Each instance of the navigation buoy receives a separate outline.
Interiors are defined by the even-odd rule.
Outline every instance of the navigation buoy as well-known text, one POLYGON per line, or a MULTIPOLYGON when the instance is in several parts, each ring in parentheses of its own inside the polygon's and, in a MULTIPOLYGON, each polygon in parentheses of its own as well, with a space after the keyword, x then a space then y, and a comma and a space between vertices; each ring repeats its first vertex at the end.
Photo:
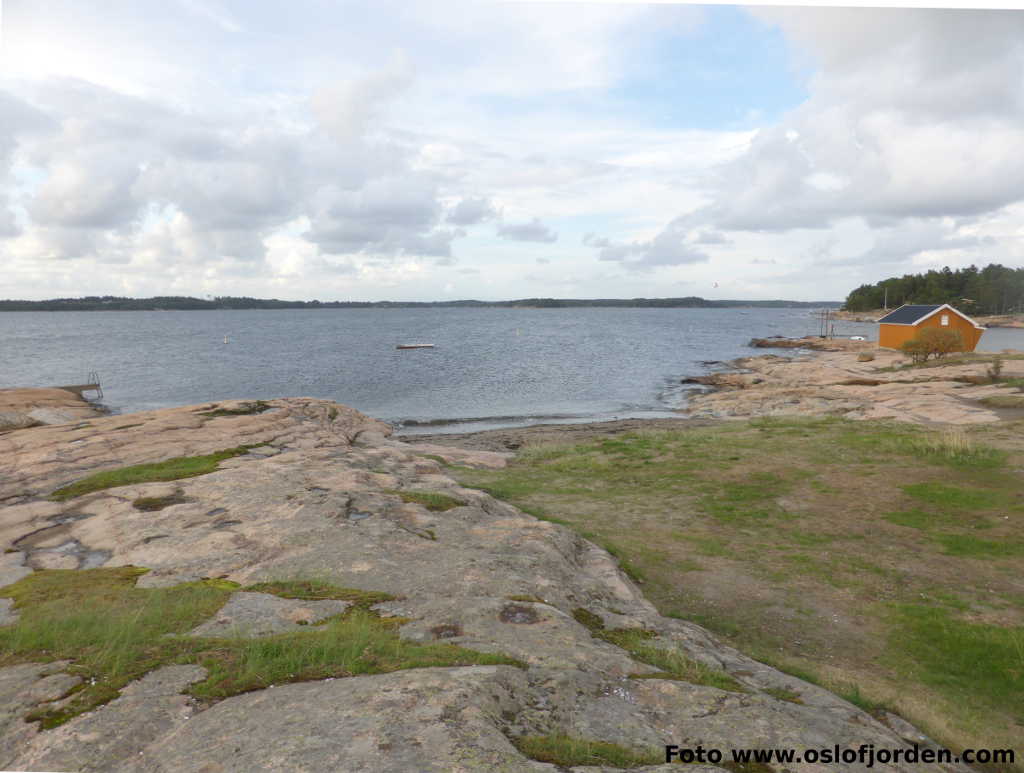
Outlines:
POLYGON ((223 339, 223 343, 226 344, 230 343, 229 342, 229 339, 227 335, 225 335, 223 339))

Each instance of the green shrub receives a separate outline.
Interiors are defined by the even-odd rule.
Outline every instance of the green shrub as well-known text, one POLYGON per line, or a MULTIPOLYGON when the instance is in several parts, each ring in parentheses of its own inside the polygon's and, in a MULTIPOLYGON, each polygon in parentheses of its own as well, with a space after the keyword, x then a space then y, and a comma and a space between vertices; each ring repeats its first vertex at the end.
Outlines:
POLYGON ((928 359, 929 353, 923 342, 916 339, 912 339, 906 341, 901 344, 900 348, 903 353, 911 357, 912 363, 923 363, 928 359))
POLYGON ((901 350, 912 358, 914 362, 925 362, 931 357, 941 358, 952 352, 964 351, 965 347, 963 337, 959 331, 948 329, 929 327, 919 330, 915 337, 901 345, 901 350))

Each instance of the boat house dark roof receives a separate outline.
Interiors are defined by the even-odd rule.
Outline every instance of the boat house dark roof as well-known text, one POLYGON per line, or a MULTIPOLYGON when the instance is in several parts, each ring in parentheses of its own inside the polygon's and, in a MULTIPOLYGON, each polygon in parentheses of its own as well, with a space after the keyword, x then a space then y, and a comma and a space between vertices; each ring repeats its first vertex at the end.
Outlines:
POLYGON ((878 320, 879 323, 900 324, 913 325, 923 318, 931 314, 943 306, 945 304, 934 304, 930 305, 904 305, 878 320))

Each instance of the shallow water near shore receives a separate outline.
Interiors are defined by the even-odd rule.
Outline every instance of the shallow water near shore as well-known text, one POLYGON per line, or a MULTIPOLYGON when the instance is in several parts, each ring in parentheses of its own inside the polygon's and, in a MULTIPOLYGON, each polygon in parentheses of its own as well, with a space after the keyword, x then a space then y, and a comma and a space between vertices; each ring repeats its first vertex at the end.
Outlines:
MULTIPOLYGON (((680 379, 701 374, 734 357, 767 352, 746 346, 751 337, 816 335, 818 323, 809 309, 495 309, 409 309, 140 312, 42 312, 0 313, 0 387, 80 384, 89 371, 99 371, 108 407, 122 413, 231 398, 269 398, 300 395, 332 399, 394 424, 407 433, 457 432, 549 422, 568 423, 627 418, 670 416, 685 403, 687 392, 680 379), (395 350, 398 343, 434 343, 434 349, 395 350)), ((982 338, 982 349, 1024 348, 1024 330, 990 330, 982 338)), ((843 321, 835 326, 837 334, 875 336, 876 325, 843 321)))

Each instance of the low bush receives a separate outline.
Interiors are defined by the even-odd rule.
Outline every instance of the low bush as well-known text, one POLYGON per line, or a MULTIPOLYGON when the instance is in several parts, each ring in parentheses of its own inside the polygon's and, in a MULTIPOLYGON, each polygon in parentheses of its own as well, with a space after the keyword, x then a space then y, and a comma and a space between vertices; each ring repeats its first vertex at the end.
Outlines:
POLYGON ((939 328, 924 328, 912 339, 903 343, 900 348, 906 354, 910 356, 915 363, 921 363, 926 361, 931 357, 941 358, 952 352, 963 351, 965 347, 963 338, 959 331, 939 328))
POLYGON ((994 383, 1001 380, 1003 369, 1003 361, 1001 357, 995 356, 986 370, 989 380, 994 383))

